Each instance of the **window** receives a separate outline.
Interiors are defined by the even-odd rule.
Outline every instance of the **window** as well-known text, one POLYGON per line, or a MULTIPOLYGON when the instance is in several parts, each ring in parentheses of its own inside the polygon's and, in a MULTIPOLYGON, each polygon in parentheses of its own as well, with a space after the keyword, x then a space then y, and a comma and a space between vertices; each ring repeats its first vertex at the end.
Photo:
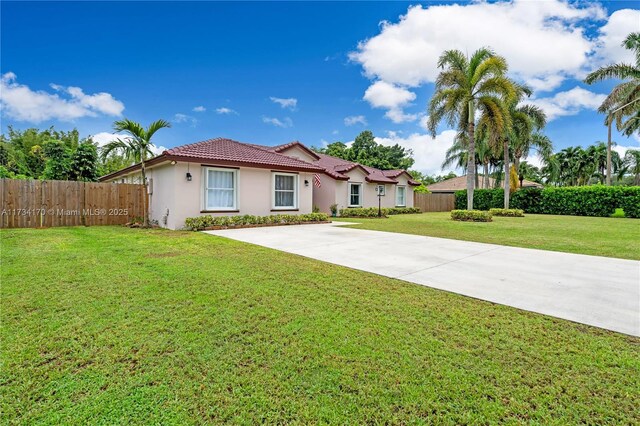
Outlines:
POLYGON ((404 186, 397 186, 396 189, 396 206, 406 206, 406 187, 404 186))
POLYGON ((237 210, 236 204, 237 170, 209 168, 205 169, 205 210, 237 210))
POLYGON ((349 207, 358 207, 362 205, 362 183, 349 183, 349 207))
POLYGON ((286 174, 276 173, 273 178, 274 186, 274 201, 273 205, 274 209, 297 209, 297 180, 298 176, 294 174, 286 174))

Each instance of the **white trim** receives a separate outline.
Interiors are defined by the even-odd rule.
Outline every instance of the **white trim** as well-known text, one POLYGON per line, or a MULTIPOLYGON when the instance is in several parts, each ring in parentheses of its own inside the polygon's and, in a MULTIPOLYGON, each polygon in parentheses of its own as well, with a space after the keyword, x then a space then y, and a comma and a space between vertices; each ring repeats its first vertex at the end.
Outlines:
POLYGON ((406 207, 407 201, 407 190, 405 185, 396 185, 396 194, 395 203, 396 207, 406 207), (399 205, 398 200, 399 189, 403 189, 404 200, 404 204, 400 204, 399 205))
POLYGON ((218 211, 239 210, 238 202, 239 198, 239 169, 226 168, 220 167, 206 167, 202 167, 202 185, 201 192, 202 196, 201 205, 201 210, 206 211, 218 211), (233 173, 233 207, 210 207, 208 204, 208 171, 217 171, 233 173))
POLYGON ((348 207, 361 207, 364 205, 363 202, 364 188, 363 183, 359 182, 348 182, 348 189, 347 198, 348 196, 347 203, 348 207), (353 186, 358 186, 360 187, 359 194, 359 204, 355 205, 351 203, 351 187, 353 186))
POLYGON ((272 210, 298 210, 299 190, 299 175, 294 173, 276 172, 272 172, 271 195, 272 203, 271 201, 272 210), (294 206, 275 206, 275 196, 276 192, 275 185, 276 176, 289 176, 294 178, 294 183, 293 198, 294 206))

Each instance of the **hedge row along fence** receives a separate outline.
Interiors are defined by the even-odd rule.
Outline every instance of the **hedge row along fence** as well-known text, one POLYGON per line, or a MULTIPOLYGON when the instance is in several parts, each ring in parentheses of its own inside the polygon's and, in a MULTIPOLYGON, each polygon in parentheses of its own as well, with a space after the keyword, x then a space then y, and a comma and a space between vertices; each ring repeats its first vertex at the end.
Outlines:
MULTIPOLYGON (((378 207, 372 207, 370 208, 350 208, 340 209, 339 214, 342 217, 378 217, 378 207)), ((385 217, 390 215, 407 214, 412 214, 421 213, 420 208, 406 207, 399 207, 395 208, 381 208, 381 214, 385 217)))
POLYGON ((242 215, 234 216, 202 216, 187 218, 185 221, 185 228, 194 231, 235 228, 269 226, 290 225, 312 223, 325 223, 330 222, 328 214, 322 213, 308 213, 310 214, 290 215, 284 214, 265 216, 242 215))
MULTIPOLYGON (((512 194, 510 200, 510 208, 520 209, 527 213, 540 214, 610 217, 617 208, 623 208, 626 217, 633 218, 640 218, 640 186, 626 187, 610 187, 598 185, 594 186, 533 188, 521 189, 512 194)), ((485 210, 503 207, 503 189, 479 189, 474 191, 474 209, 485 210)), ((466 190, 455 192, 456 200, 456 209, 466 209, 466 190)))

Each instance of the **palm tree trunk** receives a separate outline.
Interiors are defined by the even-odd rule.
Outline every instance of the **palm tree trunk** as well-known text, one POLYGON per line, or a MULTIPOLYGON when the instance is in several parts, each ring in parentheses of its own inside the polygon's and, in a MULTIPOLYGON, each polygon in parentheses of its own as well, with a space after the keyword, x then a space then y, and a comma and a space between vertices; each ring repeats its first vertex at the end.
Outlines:
POLYGON ((468 132, 469 143, 468 150, 467 185, 467 210, 473 210, 473 197, 474 193, 476 169, 475 160, 474 119, 475 121, 474 100, 469 100, 468 132))
POLYGON ((485 189, 489 188, 489 182, 488 173, 489 175, 488 169, 489 167, 487 162, 485 162, 483 166, 483 172, 484 176, 483 177, 483 186, 485 189))
POLYGON ((607 169, 606 180, 606 185, 611 187, 611 153, 612 143, 611 139, 612 125, 613 118, 610 113, 608 120, 608 135, 607 152, 606 165, 607 169))
POLYGON ((146 228, 150 225, 149 224, 147 206, 148 194, 146 174, 144 158, 141 154, 141 173, 143 185, 143 227, 146 228))
POLYGON ((504 156, 503 160, 505 168, 504 191, 504 208, 507 209, 509 208, 510 194, 510 180, 509 157, 509 147, 508 138, 504 138, 503 147, 503 156, 504 156))

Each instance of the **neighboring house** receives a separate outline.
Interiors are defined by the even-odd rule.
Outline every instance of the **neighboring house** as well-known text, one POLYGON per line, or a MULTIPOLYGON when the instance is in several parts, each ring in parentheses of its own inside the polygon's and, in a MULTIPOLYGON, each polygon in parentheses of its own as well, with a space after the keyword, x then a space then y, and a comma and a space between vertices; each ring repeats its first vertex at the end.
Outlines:
MULTIPOLYGON (((431 193, 453 193, 459 190, 466 190, 466 185, 467 174, 425 186, 431 193)), ((501 187, 501 184, 497 184, 496 179, 482 175, 478 175, 476 189, 492 188, 501 187)), ((528 180, 522 180, 522 188, 526 188, 533 187, 542 188, 544 185, 528 180)))
MULTIPOLYGON (((243 143, 223 138, 216 138, 170 149, 145 162, 150 197, 150 218, 166 228, 181 229, 186 218, 205 214, 218 215, 268 215, 282 213, 299 214, 310 213, 316 205, 321 211, 329 212, 331 204, 337 204, 339 209, 346 207, 373 207, 378 205, 377 189, 383 185, 385 194, 381 199, 382 207, 413 206, 413 187, 418 185, 405 170, 383 171, 314 152, 298 142, 272 147, 243 143)), ((130 183, 141 182, 140 163, 102 177, 100 181, 130 183)))

